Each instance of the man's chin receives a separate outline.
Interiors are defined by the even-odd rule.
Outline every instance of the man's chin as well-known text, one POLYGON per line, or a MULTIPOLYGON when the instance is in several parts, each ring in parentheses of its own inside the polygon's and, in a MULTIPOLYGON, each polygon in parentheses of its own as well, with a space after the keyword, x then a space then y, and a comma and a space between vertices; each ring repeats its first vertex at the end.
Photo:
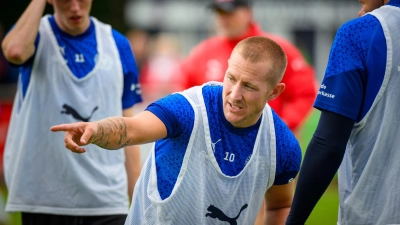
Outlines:
POLYGON ((236 116, 232 118, 233 117, 227 116, 225 117, 228 122, 233 126, 235 127, 239 127, 242 120, 241 119, 236 117, 236 116))

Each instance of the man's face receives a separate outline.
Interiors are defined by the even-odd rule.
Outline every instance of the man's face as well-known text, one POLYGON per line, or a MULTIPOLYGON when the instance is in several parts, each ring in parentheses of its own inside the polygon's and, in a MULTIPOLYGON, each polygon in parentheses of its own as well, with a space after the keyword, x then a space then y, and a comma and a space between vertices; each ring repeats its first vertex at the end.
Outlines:
POLYGON ((228 68, 225 75, 223 83, 223 108, 225 117, 234 127, 241 128, 248 127, 255 124, 258 121, 269 98, 273 92, 273 89, 267 80, 268 68, 264 63, 251 63, 247 61, 238 53, 234 52, 228 62, 228 68))
POLYGON ((89 16, 92 4, 92 0, 48 0, 49 3, 53 5, 55 18, 57 23, 63 31, 72 35, 77 35, 82 33, 86 31, 90 24, 90 20, 89 16))
POLYGON ((373 10, 378 8, 382 6, 388 2, 390 0, 359 0, 362 6, 361 5, 361 10, 359 11, 358 16, 360 17, 369 12, 373 11, 373 10))
POLYGON ((217 34, 221 35, 230 39, 238 38, 245 34, 252 19, 252 14, 250 9, 246 7, 238 7, 232 12, 227 12, 217 9, 215 10, 216 14, 216 20, 217 34))

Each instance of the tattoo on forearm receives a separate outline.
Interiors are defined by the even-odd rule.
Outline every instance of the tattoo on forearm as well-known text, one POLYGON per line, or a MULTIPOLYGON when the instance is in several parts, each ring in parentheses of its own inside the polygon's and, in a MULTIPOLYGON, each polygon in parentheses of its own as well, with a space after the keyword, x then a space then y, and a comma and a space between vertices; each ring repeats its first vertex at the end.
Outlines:
POLYGON ((96 134, 92 142, 100 147, 108 149, 112 148, 113 149, 118 149, 126 146, 130 144, 131 138, 127 138, 127 125, 124 119, 120 117, 116 117, 112 118, 108 118, 98 122, 98 127, 97 136, 96 134))

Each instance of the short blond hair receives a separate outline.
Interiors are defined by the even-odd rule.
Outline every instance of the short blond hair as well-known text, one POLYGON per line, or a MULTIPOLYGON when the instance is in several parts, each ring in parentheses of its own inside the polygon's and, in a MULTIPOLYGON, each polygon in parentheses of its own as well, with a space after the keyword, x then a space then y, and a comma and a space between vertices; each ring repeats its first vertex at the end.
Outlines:
POLYGON ((245 39, 239 42, 235 47, 232 53, 236 52, 240 54, 245 60, 251 63, 256 63, 265 62, 266 66, 270 67, 269 72, 266 76, 269 82, 274 86, 282 80, 285 71, 287 66, 287 59, 286 55, 280 45, 279 45, 274 41, 266 37, 260 36, 253 36, 245 39))

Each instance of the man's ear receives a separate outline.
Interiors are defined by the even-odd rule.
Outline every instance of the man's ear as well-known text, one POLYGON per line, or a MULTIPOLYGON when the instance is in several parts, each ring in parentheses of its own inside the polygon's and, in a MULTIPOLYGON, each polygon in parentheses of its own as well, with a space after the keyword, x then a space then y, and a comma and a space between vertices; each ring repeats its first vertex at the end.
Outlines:
POLYGON ((273 89, 272 93, 269 95, 267 100, 270 101, 274 100, 277 97, 285 90, 285 86, 287 86, 283 83, 278 83, 273 89))

